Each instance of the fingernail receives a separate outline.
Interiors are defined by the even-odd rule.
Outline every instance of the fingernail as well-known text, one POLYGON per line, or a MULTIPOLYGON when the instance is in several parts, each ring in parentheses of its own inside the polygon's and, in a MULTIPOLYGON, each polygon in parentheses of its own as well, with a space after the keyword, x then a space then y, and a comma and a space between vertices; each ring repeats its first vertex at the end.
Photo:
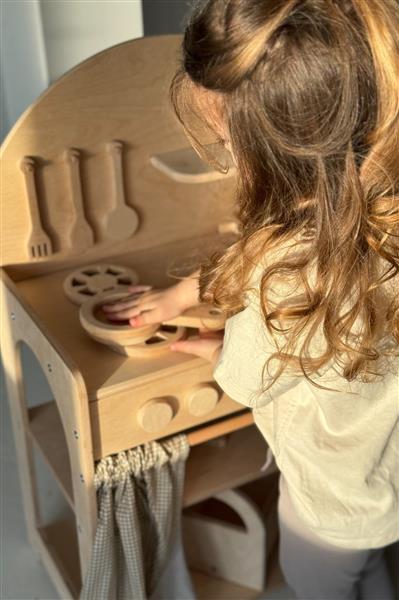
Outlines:
POLYGON ((171 344, 170 347, 171 350, 175 350, 175 348, 176 348, 174 344, 171 344))

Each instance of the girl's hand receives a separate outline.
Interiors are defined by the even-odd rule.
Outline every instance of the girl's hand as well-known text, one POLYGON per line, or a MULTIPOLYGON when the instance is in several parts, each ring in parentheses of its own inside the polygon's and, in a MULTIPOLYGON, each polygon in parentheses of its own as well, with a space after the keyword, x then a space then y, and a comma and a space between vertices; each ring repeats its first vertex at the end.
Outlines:
POLYGON ((185 287, 180 283, 163 290, 152 290, 151 286, 140 285, 129 287, 129 291, 133 294, 112 304, 106 304, 101 307, 108 319, 117 321, 122 320, 128 320, 132 327, 141 327, 147 324, 155 324, 170 320, 178 316, 188 308, 187 303, 188 300, 185 287))
POLYGON ((213 364, 216 364, 218 358, 222 348, 224 332, 222 331, 217 331, 217 332, 204 329, 199 329, 199 336, 188 340, 181 340, 173 343, 169 348, 172 350, 196 355, 207 360, 213 364))

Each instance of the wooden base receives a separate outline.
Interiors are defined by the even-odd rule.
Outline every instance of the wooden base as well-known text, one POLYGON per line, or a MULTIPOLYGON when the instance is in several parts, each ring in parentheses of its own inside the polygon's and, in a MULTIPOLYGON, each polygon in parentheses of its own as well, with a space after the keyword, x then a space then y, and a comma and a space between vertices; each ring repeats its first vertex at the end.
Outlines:
POLYGON ((267 567, 267 578, 265 590, 260 593, 256 590, 234 584, 230 582, 210 576, 195 570, 190 570, 193 585, 198 600, 247 600, 254 599, 264 595, 265 591, 269 591, 286 585, 284 578, 279 565, 278 556, 278 543, 276 543, 273 551, 270 556, 267 567))
MULTIPOLYGON (((62 600, 78 598, 82 584, 78 556, 78 547, 74 521, 66 519, 54 523, 42 528, 38 531, 38 537, 36 541, 36 547, 44 564, 45 565, 62 600)), ((216 578, 197 571, 190 570, 194 589, 198 600, 245 600, 254 599, 261 595, 258 591, 216 578)), ((278 545, 276 544, 268 563, 268 570, 266 590, 271 590, 285 584, 278 562, 278 545)))
MULTIPOLYGON (((187 507, 197 503, 225 489, 235 487, 260 478, 266 474, 261 470, 265 458, 266 447, 263 439, 256 428, 248 425, 248 419, 241 419, 243 428, 227 435, 222 446, 204 442, 192 448, 186 465, 185 487, 183 505, 187 507)), ((39 528, 33 542, 41 557, 59 593, 61 598, 78 598, 81 585, 76 527, 74 519, 64 520, 39 528)), ((55 402, 49 402, 29 409, 29 435, 43 455, 70 506, 74 509, 73 492, 68 454, 61 422, 55 402)), ((233 584, 192 570, 193 584, 199 600, 207 600, 211 598, 244 600, 258 597, 259 593, 255 590, 233 584)), ((269 557, 267 580, 267 589, 271 589, 284 583, 278 564, 277 547, 269 557)), ((212 425, 219 433, 222 425, 212 425)))
MULTIPOLYGON (((53 563, 50 573, 50 577, 56 569, 62 578, 70 594, 70 598, 78 598, 82 584, 79 561, 78 543, 75 524, 73 520, 63 519, 38 530, 39 534, 48 557, 53 563)), ((57 582, 53 577, 53 581, 61 594, 65 593, 57 587, 57 582)), ((61 595, 63 599, 66 597, 61 595)))

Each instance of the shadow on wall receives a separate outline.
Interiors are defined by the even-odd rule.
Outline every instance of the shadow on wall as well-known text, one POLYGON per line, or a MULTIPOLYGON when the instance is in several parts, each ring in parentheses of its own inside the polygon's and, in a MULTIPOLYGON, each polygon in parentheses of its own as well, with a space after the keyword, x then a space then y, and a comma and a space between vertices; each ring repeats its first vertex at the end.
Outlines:
POLYGON ((193 0, 142 0, 142 5, 144 29, 144 35, 148 36, 157 35, 179 33, 183 32, 186 20, 192 9, 194 2, 193 0))
POLYGON ((386 551, 386 557, 389 569, 394 585, 396 600, 399 600, 399 542, 396 542, 388 547, 386 551))

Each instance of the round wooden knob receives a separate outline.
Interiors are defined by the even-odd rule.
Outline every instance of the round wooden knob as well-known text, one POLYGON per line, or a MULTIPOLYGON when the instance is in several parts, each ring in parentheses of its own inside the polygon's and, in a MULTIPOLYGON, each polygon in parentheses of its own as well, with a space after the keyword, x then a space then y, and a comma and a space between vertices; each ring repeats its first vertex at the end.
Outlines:
POLYGON ((194 416, 202 416, 212 411, 216 406, 220 398, 220 394, 216 388, 210 384, 200 384, 191 389, 187 397, 186 402, 188 412, 194 416))
POLYGON ((150 433, 159 431, 166 427, 171 421, 174 415, 173 413, 173 409, 169 401, 165 399, 157 399, 148 402, 140 408, 138 415, 138 419, 141 426, 145 431, 150 433))

